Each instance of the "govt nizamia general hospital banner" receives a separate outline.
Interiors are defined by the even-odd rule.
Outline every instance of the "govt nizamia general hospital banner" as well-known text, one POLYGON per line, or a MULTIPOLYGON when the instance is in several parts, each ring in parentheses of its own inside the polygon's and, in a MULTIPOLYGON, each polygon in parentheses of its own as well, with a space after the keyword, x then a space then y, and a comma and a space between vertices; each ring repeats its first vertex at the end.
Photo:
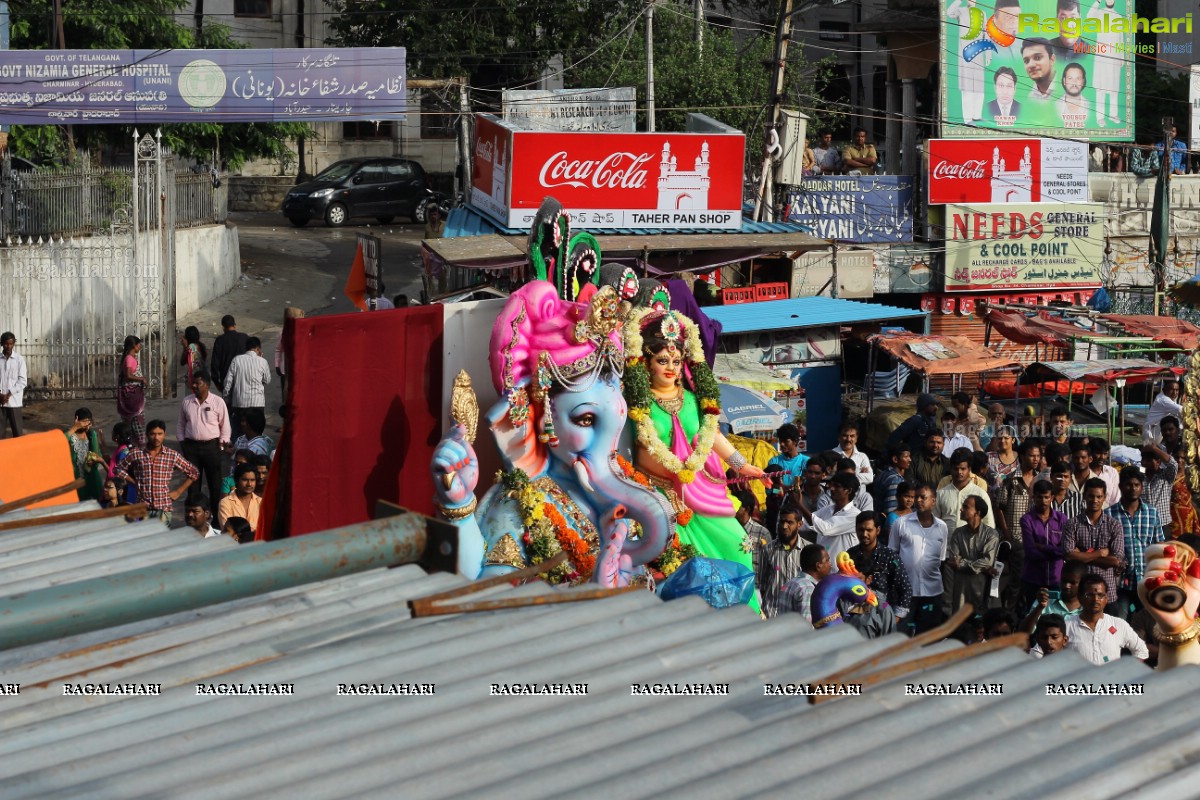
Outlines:
MULTIPOLYGON (((1158 32, 1174 23, 1170 18, 1143 18, 1133 13, 1133 0, 1064 0, 938 0, 941 19, 941 83, 942 135, 949 137, 995 136, 996 132, 1010 132, 1014 135, 1083 138, 1094 140, 1127 141, 1133 138, 1133 66, 1136 56, 1134 31, 1158 32)), ((1191 25, 1191 15, 1174 22, 1182 33, 1191 25)))

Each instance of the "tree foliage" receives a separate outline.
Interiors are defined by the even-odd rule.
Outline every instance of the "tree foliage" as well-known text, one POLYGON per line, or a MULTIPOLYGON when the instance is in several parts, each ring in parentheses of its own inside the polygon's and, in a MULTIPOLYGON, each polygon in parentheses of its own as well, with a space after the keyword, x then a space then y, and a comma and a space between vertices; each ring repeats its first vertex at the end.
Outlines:
POLYGON ((486 88, 511 87, 537 80, 555 55, 563 55, 567 64, 594 48, 599 39, 596 27, 605 20, 629 21, 644 4, 639 0, 455 0, 452 6, 421 0, 327 0, 331 11, 329 44, 340 46, 406 46, 409 75, 427 78, 470 76, 473 85, 486 88))
MULTIPOLYGON (((197 37, 194 28, 178 23, 175 16, 186 6, 186 0, 62 0, 64 40, 68 49, 182 49, 198 47, 213 49, 237 49, 245 46, 233 40, 226 26, 206 23, 197 37)), ((222 164, 235 170, 250 159, 266 158, 279 161, 285 170, 296 159, 288 143, 300 136, 313 135, 310 126, 300 123, 161 124, 164 143, 180 156, 209 164, 215 153, 222 164)), ((11 47, 15 49, 46 49, 53 40, 53 0, 25 0, 11 5, 11 47)), ((59 163, 73 159, 62 127, 45 125, 17 125, 10 132, 10 145, 15 153, 41 163, 59 163)), ((75 147, 97 158, 104 153, 127 152, 132 145, 132 127, 119 125, 75 125, 73 129, 75 147)))

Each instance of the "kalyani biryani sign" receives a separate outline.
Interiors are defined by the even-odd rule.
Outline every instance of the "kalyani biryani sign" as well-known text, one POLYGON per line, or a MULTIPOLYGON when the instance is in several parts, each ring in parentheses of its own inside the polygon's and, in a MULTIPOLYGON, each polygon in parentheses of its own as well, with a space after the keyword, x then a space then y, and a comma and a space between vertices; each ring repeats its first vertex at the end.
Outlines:
POLYGON ((553 196, 569 211, 573 226, 597 228, 623 227, 634 228, 735 230, 741 227, 742 175, 745 141, 742 133, 625 133, 519 131, 488 115, 479 115, 475 126, 471 203, 507 227, 528 229, 545 196, 553 196))

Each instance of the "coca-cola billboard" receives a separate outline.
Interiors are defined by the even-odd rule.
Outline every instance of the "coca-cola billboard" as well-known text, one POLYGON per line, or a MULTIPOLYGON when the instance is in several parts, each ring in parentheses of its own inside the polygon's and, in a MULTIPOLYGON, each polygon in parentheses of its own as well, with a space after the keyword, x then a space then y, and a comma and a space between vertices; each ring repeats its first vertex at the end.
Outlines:
POLYGON ((545 196, 555 196, 570 214, 573 226, 598 228, 739 229, 741 224, 744 135, 737 133, 651 133, 551 132, 514 130, 489 115, 478 115, 471 203, 510 228, 528 228, 545 196), (505 198, 502 211, 498 206, 501 195, 505 198), (503 158, 495 155, 504 148, 503 158))
POLYGON ((1033 138, 1017 139, 937 139, 928 141, 929 172, 928 195, 929 204, 970 203, 1088 202, 1087 165, 1087 143, 1033 138))

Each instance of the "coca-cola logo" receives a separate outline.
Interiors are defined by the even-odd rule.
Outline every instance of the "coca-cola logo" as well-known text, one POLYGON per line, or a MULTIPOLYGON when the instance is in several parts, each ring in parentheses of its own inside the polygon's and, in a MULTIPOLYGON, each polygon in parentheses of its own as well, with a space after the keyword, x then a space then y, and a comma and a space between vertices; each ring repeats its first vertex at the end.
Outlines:
POLYGON ((493 157, 495 144, 493 140, 488 140, 478 139, 476 143, 475 151, 477 156, 488 162, 493 162, 493 157))
POLYGON ((640 168, 651 160, 649 153, 637 154, 626 152, 615 152, 600 160, 570 160, 566 151, 559 151, 546 160, 539 173, 539 181, 542 186, 548 188, 567 186, 579 188, 612 189, 640 189, 646 185, 647 170, 640 168))
POLYGON ((985 170, 986 160, 979 159, 965 161, 960 164, 943 161, 936 164, 933 170, 933 178, 938 179, 981 179, 985 177, 985 170))

